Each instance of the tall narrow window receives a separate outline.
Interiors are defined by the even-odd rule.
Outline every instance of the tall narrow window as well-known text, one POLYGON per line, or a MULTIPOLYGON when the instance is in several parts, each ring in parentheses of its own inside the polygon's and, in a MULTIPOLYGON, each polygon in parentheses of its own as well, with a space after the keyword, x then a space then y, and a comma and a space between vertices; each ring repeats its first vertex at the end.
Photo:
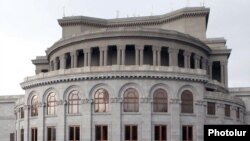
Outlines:
POLYGON ((20 109, 20 118, 23 119, 24 117, 24 110, 22 106, 20 109))
POLYGON ((216 111, 215 104, 214 102, 208 102, 207 105, 207 114, 210 115, 215 115, 215 109, 216 111))
POLYGON ((49 94, 47 100, 47 114, 50 115, 55 115, 56 113, 56 94, 53 92, 49 94))
POLYGON ((138 132, 137 125, 125 125, 125 141, 137 141, 138 139, 138 132))
POLYGON ((182 125, 182 141, 193 141, 193 130, 192 126, 188 125, 184 125, 183 127, 182 125))
POLYGON ((96 141, 108 141, 108 126, 104 125, 98 125, 97 127, 96 125, 95 131, 95 135, 96 141))
POLYGON ((47 141, 56 141, 56 127, 48 127, 47 130, 47 141))
POLYGON ((240 109, 241 108, 237 107, 236 114, 236 118, 239 119, 240 119, 240 109))
POLYGON ((79 95, 79 91, 74 91, 76 90, 72 91, 69 95, 68 100, 69 98, 68 102, 69 100, 68 109, 68 113, 71 114, 75 114, 79 113, 79 104, 80 100, 79 95))
POLYGON ((187 90, 186 90, 182 93, 181 98, 181 113, 193 113, 193 96, 191 92, 187 90))
POLYGON ((156 125, 155 128, 154 132, 155 134, 154 139, 155 137, 155 141, 167 141, 167 126, 165 125, 156 125))
POLYGON ((130 88, 126 90, 124 94, 124 112, 139 112, 139 95, 137 91, 137 90, 134 89, 134 88, 130 88))
POLYGON ((100 89, 96 91, 94 99, 94 106, 95 112, 108 112, 109 102, 109 96, 108 92, 104 89, 100 89))
POLYGON ((69 141, 80 141, 80 127, 78 126, 70 126, 69 129, 69 141))
POLYGON ((24 129, 21 129, 20 132, 20 141, 24 141, 24 129))
POLYGON ((37 141, 37 128, 31 128, 31 141, 37 141))
POLYGON ((38 116, 38 99, 37 95, 36 95, 32 97, 31 104, 31 116, 38 116))
POLYGON ((158 89, 154 92, 153 99, 153 111, 156 112, 168 112, 168 99, 166 91, 162 89, 158 89))
POLYGON ((230 105, 225 104, 225 115, 226 117, 230 117, 230 105))

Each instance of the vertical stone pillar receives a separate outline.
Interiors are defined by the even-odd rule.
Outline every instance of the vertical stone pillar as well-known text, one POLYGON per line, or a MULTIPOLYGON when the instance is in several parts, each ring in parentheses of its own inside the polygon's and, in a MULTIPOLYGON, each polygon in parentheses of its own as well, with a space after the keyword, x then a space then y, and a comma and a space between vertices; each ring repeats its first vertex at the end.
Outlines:
POLYGON ((107 63, 108 59, 107 61, 108 57, 108 47, 107 45, 104 49, 104 66, 107 66, 107 63))
POLYGON ((137 50, 136 55, 136 65, 143 65, 143 54, 144 46, 142 45, 139 45, 135 46, 135 48, 136 52, 137 50))
POLYGON ((84 67, 88 66, 88 56, 87 49, 85 49, 83 50, 84 56, 84 67))
POLYGON ((84 50, 84 66, 91 66, 91 48, 87 48, 85 49, 84 50))
POLYGON ((25 113, 24 118, 24 134, 25 132, 24 137, 24 141, 30 141, 30 129, 29 120, 30 116, 29 115, 30 105, 25 105, 24 108, 24 115, 25 113))
POLYGON ((216 114, 218 117, 218 122, 215 124, 223 124, 224 123, 225 111, 225 105, 221 103, 217 103, 216 106, 216 114))
POLYGON ((200 58, 202 58, 198 55, 196 53, 194 57, 195 63, 195 69, 199 69, 200 67, 200 58))
POLYGON ((107 64, 107 55, 108 47, 106 46, 102 47, 99 47, 100 53, 100 66, 106 66, 107 64))
POLYGON ((135 48, 136 54, 136 63, 134 64, 139 65, 139 49, 135 48))
POLYGON ((153 66, 160 66, 161 64, 161 47, 157 46, 154 46, 153 49, 153 66))
POLYGON ((59 57, 60 61, 60 69, 65 69, 66 67, 66 57, 64 53, 63 55, 62 55, 59 57))
POLYGON ((171 116, 171 125, 170 130, 171 128, 170 140, 173 141, 181 141, 181 131, 180 116, 180 103, 181 103, 180 99, 171 99, 170 104, 171 104, 170 108, 171 106, 171 112, 170 110, 171 116))
POLYGON ((44 123, 44 104, 40 102, 38 105, 38 115, 36 120, 38 121, 37 124, 38 129, 37 127, 38 132, 37 130, 38 134, 38 141, 44 141, 45 136, 44 136, 46 131, 46 127, 43 126, 45 126, 44 123))
POLYGON ((157 50, 155 49, 153 49, 153 66, 156 66, 157 64, 157 59, 156 61, 157 55, 157 50))
POLYGON ((56 57, 54 61, 54 70, 58 70, 58 61, 59 61, 57 57, 56 57))
POLYGON ((118 65, 125 65, 125 52, 126 46, 122 45, 117 45, 117 51, 118 49, 117 58, 118 65))
POLYGON ((112 110, 109 112, 113 113, 110 115, 112 115, 112 119, 116 119, 114 120, 112 120, 112 129, 108 129, 109 131, 107 132, 110 132, 112 130, 111 139, 108 140, 116 141, 120 141, 122 140, 121 136, 122 138, 122 132, 121 128, 122 130, 121 123, 121 108, 122 98, 121 98, 115 97, 117 98, 111 98, 111 103, 110 101, 111 107, 112 110))
POLYGON ((104 60, 103 56, 104 52, 103 54, 104 51, 99 47, 100 54, 99 61, 99 66, 103 66, 103 62, 104 60))
POLYGON ((191 52, 185 50, 183 56, 184 54, 184 68, 190 68, 190 62, 191 52))
POLYGON ((205 105, 205 101, 199 100, 197 100, 195 104, 196 110, 195 112, 197 116, 196 115, 197 121, 196 127, 195 130, 196 128, 195 134, 196 132, 196 138, 197 136, 196 140, 199 141, 203 141, 204 139, 204 131, 203 126, 205 123, 205 118, 206 112, 205 105))
POLYGON ((150 109, 151 109, 151 102, 154 101, 150 98, 143 98, 139 99, 141 100, 140 106, 141 105, 139 109, 142 114, 142 122, 141 127, 142 125, 141 129, 142 129, 141 135, 142 133, 142 139, 140 140, 145 141, 151 141, 152 137, 151 138, 152 132, 151 133, 152 129, 152 117, 151 110, 147 110, 150 109))
POLYGON ((220 64, 221 68, 221 82, 226 86, 224 87, 228 87, 228 62, 226 61, 222 62, 221 60, 220 64))
POLYGON ((78 52, 76 50, 71 52, 70 51, 71 61, 71 68, 77 68, 78 52))
POLYGON ((169 55, 169 66, 178 66, 178 55, 179 49, 174 48, 170 48, 168 49, 169 55))
POLYGON ((124 47, 122 48, 121 49, 122 55, 121 59, 122 57, 121 61, 121 64, 124 65, 125 65, 125 49, 127 48, 124 47))
POLYGON ((140 49, 140 65, 143 65, 144 61, 144 54, 143 53, 144 47, 143 45, 140 49))
POLYGON ((161 46, 157 52, 157 65, 160 66, 161 66, 161 46))
POLYGON ((82 122, 80 128, 81 141, 92 141, 92 133, 91 135, 92 129, 92 99, 84 99, 83 102, 82 108, 82 112, 84 112, 84 114, 82 114, 82 122))
POLYGON ((20 135, 21 131, 20 124, 21 115, 20 117, 21 113, 21 112, 19 108, 18 109, 14 109, 16 110, 14 111, 16 116, 15 128, 16 132, 15 134, 17 134, 16 137, 16 141, 20 141, 20 135))
POLYGON ((121 47, 120 49, 117 45, 117 65, 121 65, 121 47))
POLYGON ((57 113, 56 111, 57 118, 56 123, 57 121, 57 127, 56 129, 57 137, 56 139, 60 141, 64 141, 65 139, 66 130, 65 125, 66 127, 65 122, 66 124, 65 120, 66 114, 65 110, 66 102, 67 101, 59 100, 57 102, 57 113))

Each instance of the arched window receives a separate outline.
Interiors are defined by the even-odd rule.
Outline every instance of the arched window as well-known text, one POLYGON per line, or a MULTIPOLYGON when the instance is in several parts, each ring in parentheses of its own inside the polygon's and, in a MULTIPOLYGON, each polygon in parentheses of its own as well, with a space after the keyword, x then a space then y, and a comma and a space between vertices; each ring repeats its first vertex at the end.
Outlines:
POLYGON ((153 97, 153 111, 156 112, 168 112, 168 97, 166 91, 162 89, 158 89, 154 92, 153 97))
POLYGON ((132 88, 127 89, 124 93, 124 112, 139 112, 139 95, 136 89, 132 88))
POLYGON ((56 113, 56 94, 53 92, 52 92, 48 95, 47 100, 47 115, 55 115, 56 113))
POLYGON ((181 113, 193 113, 193 95, 190 91, 186 90, 182 92, 181 99, 181 113))
POLYGON ((102 89, 98 89, 95 93, 94 98, 94 111, 97 112, 108 112, 109 104, 109 96, 108 92, 104 89, 100 88, 102 89))
POLYGON ((68 97, 68 113, 70 114, 74 114, 79 113, 79 104, 80 100, 79 95, 79 91, 73 90, 75 91, 71 91, 68 97))
POLYGON ((37 95, 36 95, 32 97, 31 102, 31 116, 38 116, 38 99, 37 95))

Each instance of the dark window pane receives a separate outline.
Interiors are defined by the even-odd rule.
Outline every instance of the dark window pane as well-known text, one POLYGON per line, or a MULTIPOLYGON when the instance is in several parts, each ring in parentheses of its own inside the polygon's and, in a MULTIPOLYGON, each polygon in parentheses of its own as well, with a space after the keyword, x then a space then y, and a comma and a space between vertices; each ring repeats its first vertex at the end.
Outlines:
POLYGON ((51 128, 53 129, 52 132, 53 136, 53 140, 55 141, 56 139, 56 128, 55 127, 51 128))
POLYGON ((192 140, 193 135, 192 131, 192 127, 190 125, 188 128, 188 139, 191 140, 192 140))
POLYGON ((50 141, 51 139, 51 128, 48 128, 47 133, 48 138, 46 138, 50 141))
POLYGON ((167 131, 166 126, 162 126, 162 131, 161 136, 162 134, 162 140, 166 140, 167 136, 167 131))
POLYGON ((187 129, 186 126, 183 126, 182 129, 182 138, 183 140, 187 140, 187 132, 186 134, 187 129))
POLYGON ((74 127, 70 127, 69 135, 70 133, 69 138, 70 140, 74 140, 74 127))
POLYGON ((101 140, 101 126, 96 126, 96 140, 101 140))
POLYGON ((133 140, 137 140, 137 126, 132 126, 132 138, 133 140))
POLYGON ((76 140, 80 140, 80 127, 76 127, 76 140))
POLYGON ((103 126, 103 138, 104 140, 108 140, 108 127, 107 126, 103 126))
POLYGON ((125 140, 130 140, 130 126, 125 126, 125 140))
POLYGON ((160 127, 159 126, 155 126, 155 140, 159 140, 160 138, 160 127))

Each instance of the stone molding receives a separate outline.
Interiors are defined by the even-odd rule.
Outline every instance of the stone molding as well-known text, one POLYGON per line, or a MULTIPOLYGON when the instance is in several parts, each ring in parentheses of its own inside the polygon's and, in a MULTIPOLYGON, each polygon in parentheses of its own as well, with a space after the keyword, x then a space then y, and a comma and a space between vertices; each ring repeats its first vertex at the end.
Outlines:
POLYGON ((111 98, 110 101, 112 103, 122 103, 123 101, 123 99, 118 97, 114 98, 111 98))
POLYGON ((143 103, 152 103, 153 101, 153 99, 151 98, 140 98, 140 102, 143 103))
POLYGON ((197 100, 196 102, 195 100, 195 105, 200 106, 204 106, 205 108, 207 101, 201 100, 197 100))
POLYGON ((170 99, 170 102, 168 103, 173 104, 181 104, 181 100, 179 99, 170 99))

